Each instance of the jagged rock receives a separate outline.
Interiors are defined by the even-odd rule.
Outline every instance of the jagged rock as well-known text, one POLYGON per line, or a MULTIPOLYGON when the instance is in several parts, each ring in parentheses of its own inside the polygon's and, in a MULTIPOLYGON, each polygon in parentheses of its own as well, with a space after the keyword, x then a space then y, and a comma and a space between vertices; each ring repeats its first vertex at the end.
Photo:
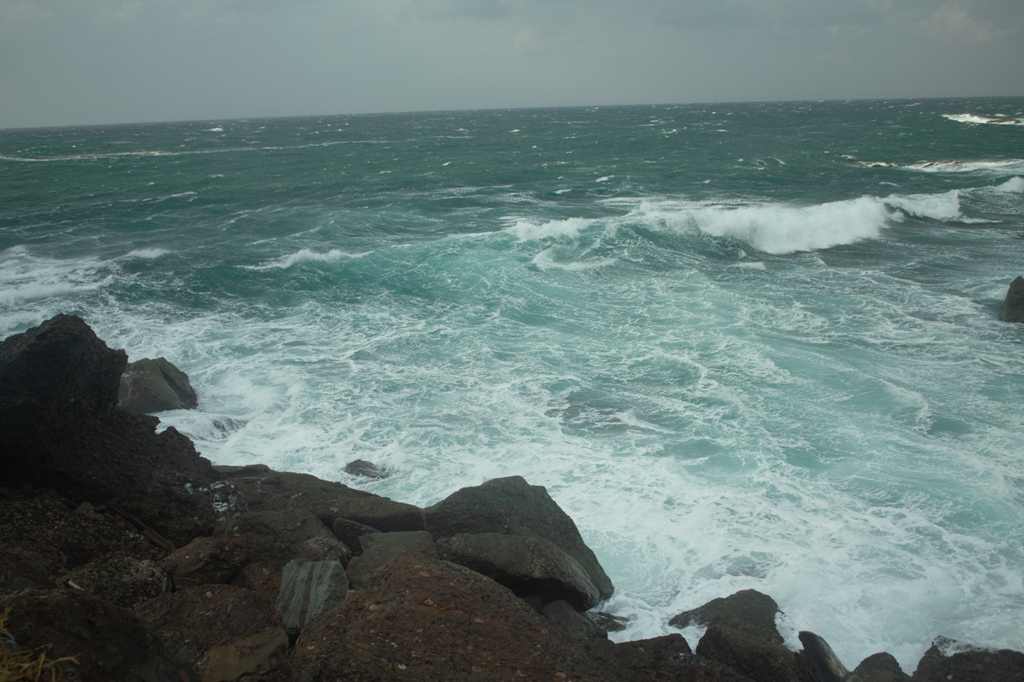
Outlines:
POLYGON ((17 592, 24 589, 52 589, 55 585, 51 562, 37 552, 25 550, 20 548, 6 546, 0 550, 0 594, 7 594, 17 592))
POLYGON ((692 624, 705 625, 717 625, 734 629, 749 635, 772 643, 781 645, 784 641, 775 624, 776 615, 780 612, 776 602, 769 596, 752 589, 737 592, 725 598, 717 598, 698 608, 681 613, 671 619, 669 624, 675 627, 684 628, 692 624))
POLYGON ((401 679, 424 681, 472 680, 583 680, 601 682, 625 680, 729 682, 750 682, 735 673, 713 663, 689 656, 685 641, 678 635, 616 646, 605 638, 574 640, 499 584, 463 567, 406 552, 377 571, 361 590, 350 592, 344 602, 311 623, 303 631, 296 644, 293 664, 298 682, 345 679, 379 682, 401 679))
POLYGON ((344 471, 350 475, 355 476, 373 479, 383 479, 389 476, 390 472, 385 468, 365 460, 358 459, 350 462, 345 466, 344 471))
POLYGON ((275 606, 282 617, 286 631, 294 637, 312 619, 340 603, 348 592, 349 584, 344 567, 338 561, 321 561, 317 562, 291 561, 283 567, 280 593, 275 606))
POLYGON ((135 531, 130 525, 116 517, 111 518, 92 509, 83 508, 76 512, 68 508, 65 500, 46 495, 22 500, 0 500, 0 546, 37 553, 48 561, 54 577, 94 561, 101 561, 121 556, 128 556, 139 560, 156 560, 163 554, 162 550, 135 531))
POLYGON ((910 682, 912 678, 903 672, 897 660, 890 654, 884 652, 871 655, 862 661, 853 672, 851 677, 847 678, 844 682, 856 682, 857 677, 862 682, 910 682))
POLYGON ((362 544, 359 538, 364 535, 368 535, 381 532, 381 531, 361 523, 339 517, 334 520, 331 528, 334 535, 346 545, 352 552, 355 557, 363 552, 362 544))
POLYGON ((162 563, 171 574, 177 587, 184 587, 208 584, 229 583, 249 561, 248 540, 246 535, 223 535, 212 537, 203 537, 197 538, 187 545, 176 550, 165 558, 162 563))
POLYGON ((580 613, 568 600, 556 600, 545 605, 542 611, 543 615, 561 628, 563 633, 571 639, 578 640, 585 640, 595 638, 607 638, 607 632, 595 624, 591 619, 580 613))
POLYGON ((144 601, 170 591, 172 585, 168 575, 156 562, 149 560, 139 561, 131 557, 121 556, 102 561, 93 562, 77 568, 62 578, 61 582, 74 585, 96 596, 107 600, 123 608, 129 609, 144 601))
POLYGON ((817 672, 821 682, 841 682, 849 675, 848 671, 825 640, 816 634, 806 631, 799 631, 798 636, 812 665, 817 672))
POLYGON ((954 640, 943 637, 938 637, 919 662, 917 669, 912 676, 913 682, 984 682, 988 681, 1011 682, 1024 682, 1024 653, 1010 650, 987 650, 963 644, 954 640))
POLYGON ((349 551, 318 518, 306 509, 297 508, 292 510, 249 512, 224 519, 218 525, 215 533, 219 536, 247 536, 248 555, 260 563, 280 568, 294 559, 312 561, 335 560, 347 565, 351 555, 349 551))
POLYGON ((752 635, 745 631, 718 625, 711 625, 700 640, 696 650, 697 655, 723 664, 758 682, 814 682, 819 679, 811 662, 803 652, 796 653, 779 644, 773 643, 763 638, 752 635))
POLYGON ((1002 307, 999 319, 1002 321, 1024 323, 1024 277, 1018 276, 1011 283, 1008 290, 1002 307))
POLYGON ((118 406, 131 414, 139 415, 175 409, 192 409, 198 406, 198 400, 187 375, 166 359, 162 357, 155 359, 144 359, 128 364, 119 381, 118 406))
POLYGON ((463 488, 436 504, 424 510, 427 528, 436 539, 449 538, 459 534, 496 533, 541 538, 551 543, 577 560, 597 590, 601 599, 609 598, 615 589, 593 553, 584 543, 574 522, 551 498, 543 486, 530 486, 521 476, 489 480, 479 486, 463 488))
POLYGON ((81 682, 109 682, 113 680, 170 680, 186 682, 199 682, 199 677, 191 666, 179 659, 169 647, 130 612, 105 600, 77 590, 59 590, 49 591, 28 590, 0 598, 0 612, 10 608, 7 628, 19 647, 31 649, 45 645, 52 645, 47 655, 52 659, 67 656, 77 656, 78 662, 72 666, 81 682))
POLYGON ((600 601, 599 592, 577 560, 550 542, 538 537, 492 533, 460 534, 438 541, 437 546, 442 558, 467 567, 491 578, 511 589, 519 596, 538 595, 544 604, 565 599, 578 611, 586 611, 600 601))
POLYGON ((618 632, 626 629, 629 618, 616 615, 601 611, 587 611, 584 615, 605 632, 618 632))
POLYGON ((289 679, 287 655, 288 640, 279 615, 273 608, 259 601, 251 591, 239 587, 224 585, 205 585, 163 595, 137 607, 134 613, 160 636, 179 657, 195 666, 204 682, 233 680, 244 674, 259 674, 258 679, 289 679))
POLYGON ((70 500, 117 506, 130 517, 176 544, 187 544, 193 537, 210 534, 216 517, 210 487, 217 479, 209 462, 199 456, 191 442, 172 428, 156 435, 156 418, 133 416, 116 409, 118 384, 127 360, 123 351, 110 350, 80 318, 61 315, 0 343, 0 466, 4 471, 6 485, 16 488, 26 485, 54 488, 70 500))
POLYGON ((274 471, 263 465, 250 465, 243 467, 216 467, 219 473, 237 485, 252 511, 263 511, 305 508, 312 512, 329 528, 338 517, 347 518, 383 531, 408 531, 424 529, 423 512, 417 507, 351 488, 339 483, 324 481, 311 475, 274 471))
POLYGON ((347 568, 349 579, 353 586, 360 586, 369 580, 375 570, 385 565, 401 553, 408 552, 436 559, 438 554, 431 536, 425 531, 404 531, 372 534, 362 537, 363 553, 352 559, 347 568))

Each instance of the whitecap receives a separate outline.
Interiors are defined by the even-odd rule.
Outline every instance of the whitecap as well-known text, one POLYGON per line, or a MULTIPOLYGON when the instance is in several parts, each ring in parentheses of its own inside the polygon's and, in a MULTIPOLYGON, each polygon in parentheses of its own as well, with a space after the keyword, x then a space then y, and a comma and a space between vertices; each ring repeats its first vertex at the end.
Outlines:
POLYGON ((590 260, 558 260, 559 251, 554 246, 542 251, 535 256, 532 262, 539 270, 546 271, 557 269, 572 272, 576 272, 601 268, 614 264, 618 260, 614 258, 598 258, 590 260))
POLYGON ((334 262, 345 259, 361 258, 370 252, 353 254, 337 249, 332 249, 325 253, 320 253, 304 248, 294 253, 281 257, 263 265, 255 266, 242 266, 246 269, 255 270, 286 269, 298 264, 324 262, 334 262))
POLYGON ((124 255, 124 258, 136 258, 140 259, 151 260, 159 258, 170 253, 168 250, 160 248, 151 248, 147 249, 135 249, 124 255))
POLYGON ((581 232, 596 221, 580 218, 572 218, 563 220, 554 220, 539 224, 523 220, 517 221, 515 225, 506 230, 516 236, 519 241, 531 241, 551 238, 560 239, 573 239, 578 237, 581 232))
POLYGON ((603 176, 595 180, 596 183, 604 183, 609 181, 615 176, 603 176))
POLYGON ((995 191, 1006 193, 1024 193, 1024 177, 1016 176, 992 189, 995 191))

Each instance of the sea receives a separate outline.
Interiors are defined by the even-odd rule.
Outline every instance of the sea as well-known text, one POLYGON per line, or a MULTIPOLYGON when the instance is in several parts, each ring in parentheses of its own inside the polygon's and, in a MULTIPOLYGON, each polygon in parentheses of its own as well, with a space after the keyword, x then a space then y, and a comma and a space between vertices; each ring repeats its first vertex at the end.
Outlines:
MULTIPOLYGON (((546 490, 571 517, 617 587, 599 609, 630 619, 618 642, 667 634, 671 616, 745 588, 768 593, 781 606, 780 629, 795 649, 798 629, 820 634, 850 669, 869 654, 888 650, 909 673, 938 634, 986 647, 1024 649, 1024 326, 997 319, 1010 281, 1024 273, 1024 97, 974 99, 749 103, 493 110, 208 121, 0 131, 0 338, 24 331, 58 313, 80 314, 107 343, 136 359, 165 356, 188 374, 201 400, 198 410, 161 412, 161 428, 177 428, 215 465, 257 464, 307 473, 424 507, 490 478, 518 475, 546 490), (348 476, 343 467, 358 458, 386 467, 392 475, 379 481, 348 476)), ((696 646, 699 627, 682 632, 696 646)))

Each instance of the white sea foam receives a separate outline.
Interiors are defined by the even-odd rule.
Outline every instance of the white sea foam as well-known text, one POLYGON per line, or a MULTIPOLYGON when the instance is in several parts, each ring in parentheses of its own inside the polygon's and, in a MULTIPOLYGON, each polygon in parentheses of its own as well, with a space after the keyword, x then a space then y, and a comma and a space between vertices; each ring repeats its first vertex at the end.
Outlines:
POLYGON ((142 249, 135 249, 124 255, 125 258, 136 258, 140 259, 151 260, 159 258, 170 253, 168 250, 160 248, 146 248, 142 249))
POLYGON ((996 190, 995 191, 1007 193, 1024 193, 1024 177, 1016 176, 992 189, 996 190))
POLYGON ((965 123, 975 125, 989 124, 998 125, 1024 125, 1024 118, 1018 117, 995 116, 991 117, 974 114, 943 114, 943 117, 949 120, 961 123, 965 123))
POLYGON ((570 239, 578 237, 584 230, 596 221, 580 218, 572 218, 563 220, 553 220, 539 224, 520 219, 511 227, 506 230, 517 237, 518 241, 534 241, 552 238, 557 239, 570 239))
POLYGON ((549 270, 558 269, 573 272, 595 269, 612 265, 616 262, 615 258, 576 259, 571 254, 568 259, 561 258, 561 253, 557 247, 549 247, 536 255, 532 261, 535 266, 542 270, 549 270))
POLYGON ((248 269, 255 270, 286 269, 302 263, 335 262, 350 259, 364 257, 368 253, 351 253, 336 249, 332 249, 326 252, 317 252, 305 248, 295 252, 258 266, 242 266, 248 269))

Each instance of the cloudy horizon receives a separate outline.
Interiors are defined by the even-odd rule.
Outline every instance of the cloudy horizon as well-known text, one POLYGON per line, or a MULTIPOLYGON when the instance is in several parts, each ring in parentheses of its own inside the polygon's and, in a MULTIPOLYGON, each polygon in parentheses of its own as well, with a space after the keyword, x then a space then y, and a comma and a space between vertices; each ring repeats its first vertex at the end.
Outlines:
POLYGON ((1005 96, 1024 95, 1024 2, 1017 0, 685 0, 378 0, 372 4, 341 0, 75 0, 0 0, 0 128, 470 109, 674 103, 1005 96))

